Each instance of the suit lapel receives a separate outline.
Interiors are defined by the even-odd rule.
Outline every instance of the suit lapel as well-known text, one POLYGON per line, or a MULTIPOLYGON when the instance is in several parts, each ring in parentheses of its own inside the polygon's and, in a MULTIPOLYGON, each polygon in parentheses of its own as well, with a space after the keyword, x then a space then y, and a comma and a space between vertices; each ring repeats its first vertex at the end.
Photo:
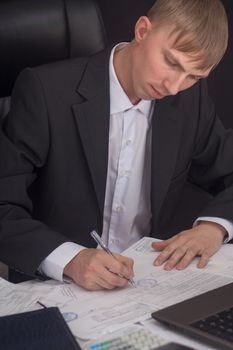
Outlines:
MULTIPOLYGON (((101 216, 103 215, 108 161, 109 125, 110 111, 109 83, 109 52, 92 57, 88 64, 77 90, 81 102, 72 106, 72 107, 79 135, 80 135, 86 157, 99 206, 101 216), (99 81, 102 82, 100 87, 99 81)), ((152 120, 152 159, 151 196, 153 223, 157 220, 160 209, 168 188, 174 169, 179 143, 181 128, 182 117, 179 113, 177 108, 173 105, 173 101, 177 101, 177 98, 170 97, 156 102, 154 114, 152 120)))
POLYGON ((73 111, 76 123, 86 157, 100 210, 101 218, 103 214, 106 182, 108 158, 109 121, 110 115, 109 88, 109 75, 108 70, 109 54, 105 55, 101 54, 92 58, 88 64, 86 70, 77 90, 78 94, 82 97, 82 103, 77 104, 72 106, 73 111))
POLYGON ((173 173, 176 160, 177 151, 178 151, 182 117, 178 112, 178 110, 172 105, 173 97, 172 97, 159 101, 157 101, 155 107, 152 124, 152 161, 151 192, 151 201, 153 222, 153 226, 158 218, 159 212, 165 196, 173 173))

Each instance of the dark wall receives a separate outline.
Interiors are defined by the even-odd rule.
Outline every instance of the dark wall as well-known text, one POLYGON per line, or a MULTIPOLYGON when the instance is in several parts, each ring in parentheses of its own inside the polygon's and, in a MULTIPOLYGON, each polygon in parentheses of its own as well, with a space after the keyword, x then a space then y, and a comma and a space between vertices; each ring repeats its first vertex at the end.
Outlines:
MULTIPOLYGON (((226 127, 233 127, 233 92, 232 94, 233 86, 233 9, 233 0, 222 0, 223 3, 226 9, 229 21, 229 30, 230 34, 229 41, 229 45, 226 54, 220 64, 210 76, 208 80, 210 94, 214 101, 218 112, 223 122, 226 127)), ((133 38, 134 28, 134 24, 141 15, 145 15, 154 2, 154 0, 97 0, 103 16, 106 27, 107 35, 110 43, 114 43, 119 41, 130 40, 133 38)))
POLYGON ((120 41, 132 40, 134 33, 134 26, 138 18, 142 15, 146 15, 147 11, 153 4, 155 0, 97 0, 98 5, 99 4, 104 20, 106 26, 107 34, 111 43, 114 43, 120 41))
POLYGON ((229 26, 229 43, 227 51, 225 55, 220 63, 208 78, 209 86, 209 92, 215 103, 216 108, 219 115, 225 126, 233 128, 233 0, 223 0, 224 5, 227 13, 229 26))

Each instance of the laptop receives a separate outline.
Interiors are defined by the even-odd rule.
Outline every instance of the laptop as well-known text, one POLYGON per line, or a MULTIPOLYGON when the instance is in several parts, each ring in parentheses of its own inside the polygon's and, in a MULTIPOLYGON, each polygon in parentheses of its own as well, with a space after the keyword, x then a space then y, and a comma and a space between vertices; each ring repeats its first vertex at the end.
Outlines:
POLYGON ((205 342, 212 346, 214 346, 218 349, 225 350, 233 349, 233 283, 231 283, 218 288, 192 298, 152 313, 152 317, 158 321, 160 321, 174 329, 185 333, 202 342, 205 342))

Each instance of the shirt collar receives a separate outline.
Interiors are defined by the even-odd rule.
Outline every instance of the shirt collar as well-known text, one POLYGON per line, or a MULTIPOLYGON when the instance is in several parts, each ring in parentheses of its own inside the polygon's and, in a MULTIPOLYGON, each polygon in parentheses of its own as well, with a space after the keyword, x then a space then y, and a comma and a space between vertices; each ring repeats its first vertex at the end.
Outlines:
POLYGON ((114 53, 116 49, 120 49, 129 43, 121 43, 114 46, 114 47, 111 52, 109 66, 110 88, 110 114, 113 114, 125 111, 131 109, 135 109, 139 110, 142 114, 148 117, 150 113, 151 105, 151 101, 147 100, 141 100, 137 105, 133 105, 126 94, 121 85, 116 75, 116 74, 113 63, 113 59, 114 53))

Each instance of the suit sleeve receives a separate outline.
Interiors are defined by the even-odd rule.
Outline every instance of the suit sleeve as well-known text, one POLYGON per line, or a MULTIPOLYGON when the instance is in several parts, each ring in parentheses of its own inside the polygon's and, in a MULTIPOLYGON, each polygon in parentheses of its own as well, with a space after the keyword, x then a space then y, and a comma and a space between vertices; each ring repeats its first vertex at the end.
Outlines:
POLYGON ((36 271, 42 260, 59 245, 67 241, 64 236, 52 230, 41 222, 37 221, 32 218, 33 208, 33 204, 29 194, 31 185, 36 181, 38 172, 45 163, 49 152, 50 138, 49 125, 45 100, 40 82, 32 70, 27 69, 20 74, 16 82, 12 96, 11 105, 11 109, 1 129, 0 140, 0 259, 11 267, 30 276, 35 276, 36 271))
POLYGON ((190 180, 203 188, 213 195, 213 199, 202 211, 199 216, 210 216, 219 217, 233 222, 233 130, 231 129, 226 130, 217 115, 213 104, 208 95, 205 83, 201 84, 201 96, 199 105, 200 111, 200 115, 199 130, 197 134, 196 144, 193 155, 192 164, 190 171, 190 180))

